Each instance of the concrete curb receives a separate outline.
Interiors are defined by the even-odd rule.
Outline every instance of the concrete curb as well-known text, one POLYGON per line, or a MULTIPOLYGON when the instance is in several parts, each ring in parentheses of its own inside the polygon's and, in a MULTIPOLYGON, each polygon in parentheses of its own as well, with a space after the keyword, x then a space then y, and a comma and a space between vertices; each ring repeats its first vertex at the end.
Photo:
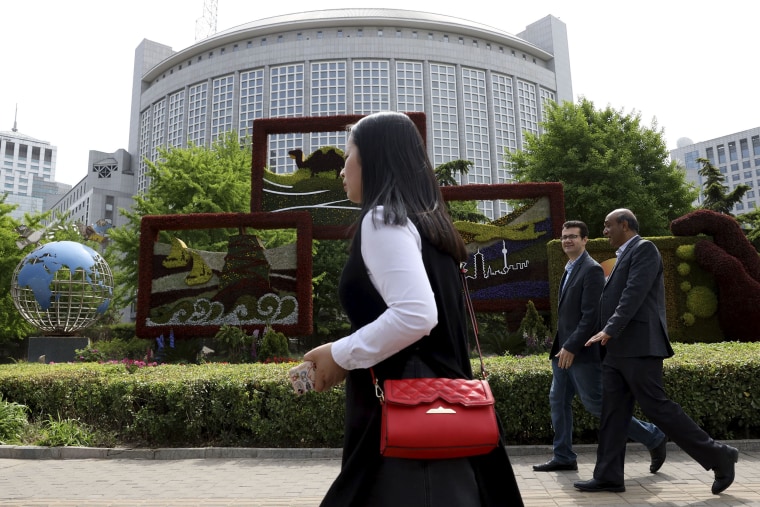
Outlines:
MULTIPOLYGON (((342 459, 342 449, 338 448, 245 448, 223 447, 181 448, 105 448, 24 446, 0 445, 0 459, 131 459, 154 460, 213 459, 342 459)), ((526 446, 507 446, 508 453, 512 456, 539 455, 551 457, 552 449, 550 445, 530 445, 526 446)), ((760 452, 760 440, 721 441, 736 448, 741 452, 760 452)), ((596 452, 597 444, 574 445, 575 452, 579 454, 596 452)), ((645 451, 644 447, 637 443, 628 443, 628 452, 645 451)), ((671 441, 667 449, 674 451, 679 448, 671 441)))

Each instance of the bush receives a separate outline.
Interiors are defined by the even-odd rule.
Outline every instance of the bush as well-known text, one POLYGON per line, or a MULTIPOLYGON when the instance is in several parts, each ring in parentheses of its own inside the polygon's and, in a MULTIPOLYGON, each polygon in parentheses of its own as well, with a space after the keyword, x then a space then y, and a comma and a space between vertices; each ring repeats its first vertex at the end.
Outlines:
POLYGON ((552 336, 550 331, 546 325, 543 318, 538 312, 532 300, 528 300, 526 314, 522 321, 518 330, 517 334, 522 337, 525 343, 525 353, 530 354, 536 354, 546 352, 550 350, 552 343, 552 336))
POLYGON ((102 362, 110 360, 118 361, 124 359, 140 360, 145 358, 152 345, 151 340, 140 339, 133 336, 128 340, 119 339, 103 340, 93 342, 84 349, 79 349, 75 351, 79 361, 88 362, 102 362))
POLYGON ((269 328, 264 332, 258 352, 257 359, 260 361, 265 362, 269 360, 278 360, 289 357, 288 338, 282 333, 269 328))
POLYGON ((255 335, 248 335, 241 327, 229 325, 223 325, 214 336, 215 350, 220 348, 216 344, 220 344, 222 349, 217 352, 229 362, 236 363, 251 362, 255 357, 255 335))
MULTIPOLYGON (((62 441, 78 434, 77 429, 93 435, 92 446, 202 447, 206 446, 281 447, 341 447, 343 435, 345 393, 343 384, 322 394, 313 392, 295 396, 286 375, 295 362, 274 364, 240 364, 160 365, 128 372, 122 364, 69 363, 63 364, 20 363, 0 366, 0 396, 25 407, 12 412, 29 415, 31 425, 39 425, 41 436, 45 428, 62 441)), ((665 362, 664 377, 666 393, 715 439, 759 438, 760 434, 760 343, 672 344, 677 355, 665 362)), ((486 357, 484 362, 508 444, 549 444, 553 438, 548 397, 552 374, 547 354, 519 358, 512 356, 486 357)), ((600 422, 574 401, 575 442, 595 442, 600 422)), ((22 416, 11 433, 17 435, 24 423, 22 416)), ((479 371, 479 365, 473 362, 473 371, 479 371)), ((645 419, 637 407, 636 416, 645 419)), ((7 418, 0 417, 1 427, 7 418)))
POLYGON ((82 335, 88 337, 91 341, 118 340, 128 341, 136 337, 135 330, 135 324, 131 323, 119 323, 121 324, 107 325, 95 325, 84 329, 80 331, 82 335))

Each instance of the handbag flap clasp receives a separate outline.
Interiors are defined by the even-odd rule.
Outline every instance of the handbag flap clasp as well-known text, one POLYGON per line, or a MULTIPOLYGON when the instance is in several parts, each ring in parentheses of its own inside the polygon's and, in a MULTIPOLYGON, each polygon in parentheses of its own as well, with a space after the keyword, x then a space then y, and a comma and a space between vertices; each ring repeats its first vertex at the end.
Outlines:
POLYGON ((456 410, 449 408, 445 408, 441 406, 439 406, 439 407, 427 410, 426 413, 429 414, 457 414, 456 410))

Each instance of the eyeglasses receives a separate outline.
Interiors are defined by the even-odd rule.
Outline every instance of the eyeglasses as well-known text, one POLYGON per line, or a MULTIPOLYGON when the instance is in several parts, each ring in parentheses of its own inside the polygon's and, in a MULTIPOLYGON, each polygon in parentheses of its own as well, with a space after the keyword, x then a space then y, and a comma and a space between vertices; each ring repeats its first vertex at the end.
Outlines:
POLYGON ((561 241, 571 240, 575 240, 579 238, 580 236, 576 234, 570 234, 568 235, 564 235, 560 237, 561 241))

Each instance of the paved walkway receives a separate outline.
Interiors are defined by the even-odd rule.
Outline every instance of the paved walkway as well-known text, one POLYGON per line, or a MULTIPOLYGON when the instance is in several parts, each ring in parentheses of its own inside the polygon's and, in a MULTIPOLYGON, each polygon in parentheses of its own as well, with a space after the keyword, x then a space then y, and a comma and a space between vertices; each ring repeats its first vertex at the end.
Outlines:
MULTIPOLYGON (((317 507, 340 468, 339 449, 185 449, 131 450, 0 446, 0 506, 184 506, 317 507)), ((714 474, 704 470, 673 444, 669 444, 667 461, 659 473, 649 474, 649 453, 638 444, 630 444, 626 464, 626 493, 581 493, 572 486, 575 480, 591 478, 595 457, 595 446, 579 446, 579 472, 535 473, 531 467, 550 458, 550 446, 518 446, 508 448, 526 506, 529 506, 714 506, 760 505, 760 440, 729 442, 741 450, 735 482, 724 494, 716 496, 709 493, 714 474)))

